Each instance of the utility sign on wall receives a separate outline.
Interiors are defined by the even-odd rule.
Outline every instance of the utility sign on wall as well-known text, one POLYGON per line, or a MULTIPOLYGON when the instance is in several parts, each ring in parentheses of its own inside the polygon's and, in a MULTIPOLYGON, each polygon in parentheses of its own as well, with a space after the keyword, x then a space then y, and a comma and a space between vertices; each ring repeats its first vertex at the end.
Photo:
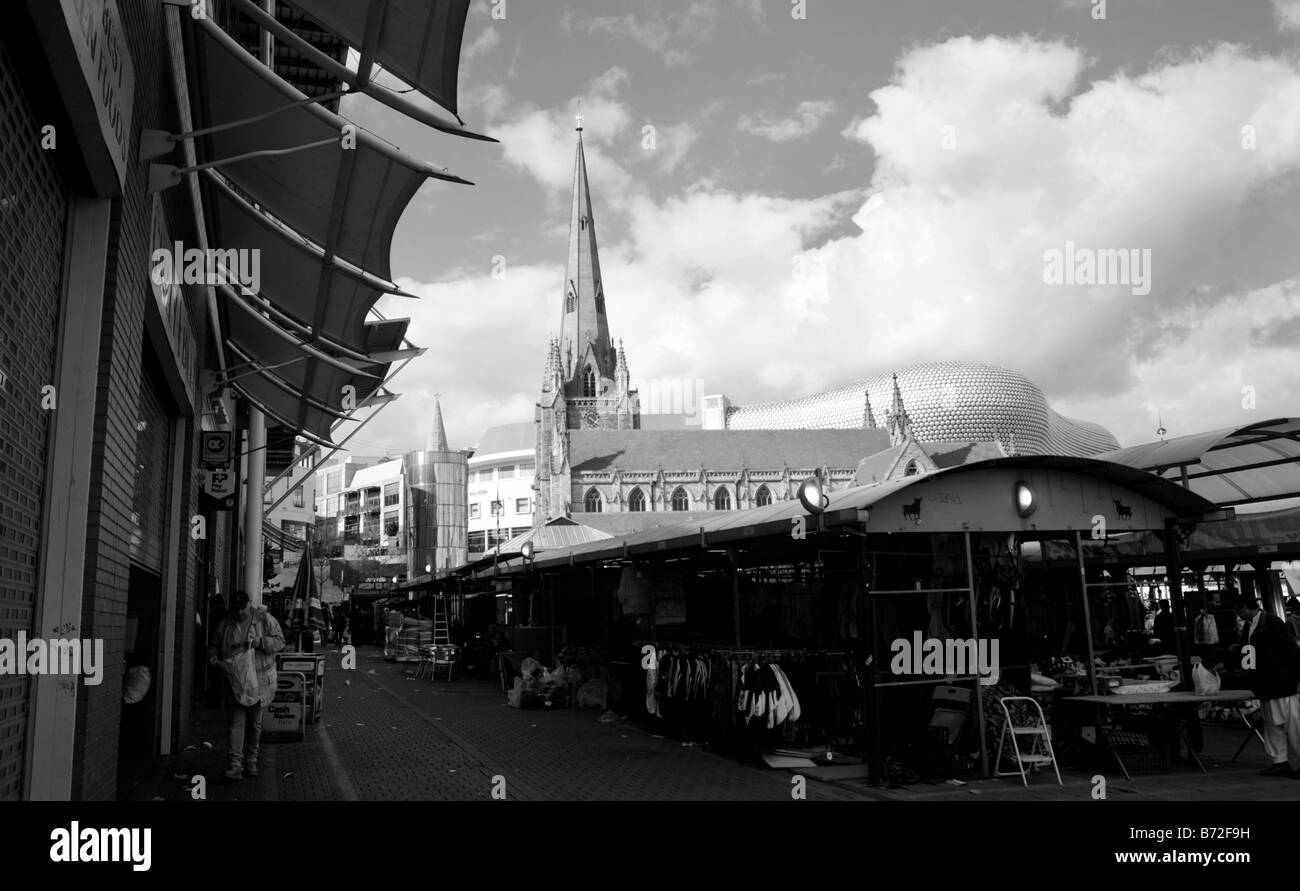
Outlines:
POLYGON ((227 468, 232 458, 231 447, 232 438, 230 431, 205 431, 202 435, 202 441, 201 464, 207 469, 222 469, 227 468))

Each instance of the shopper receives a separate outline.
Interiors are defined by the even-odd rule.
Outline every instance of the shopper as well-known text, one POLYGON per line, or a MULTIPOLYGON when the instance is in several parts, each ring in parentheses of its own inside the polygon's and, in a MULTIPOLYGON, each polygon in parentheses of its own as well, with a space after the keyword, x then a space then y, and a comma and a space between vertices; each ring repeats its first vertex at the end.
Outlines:
POLYGON ((1264 723, 1264 743, 1273 765, 1260 773, 1272 776, 1288 776, 1300 780, 1300 696, 1296 693, 1300 680, 1300 646, 1288 623, 1262 610, 1256 596, 1243 593, 1236 596, 1235 601, 1243 626, 1238 644, 1233 647, 1235 657, 1247 672, 1250 688, 1261 701, 1261 712, 1264 723), (1252 661, 1247 661, 1243 647, 1253 647, 1252 661))
POLYGON ((285 640, 280 624, 264 607, 254 609, 246 592, 237 591, 232 595, 229 613, 214 629, 209 649, 209 664, 224 666, 223 701, 227 711, 229 731, 227 780, 238 780, 241 776, 256 777, 263 708, 273 700, 276 685, 275 654, 285 649, 285 640), (239 657, 251 650, 252 656, 249 664, 239 657))
POLYGON ((1300 598, 1292 596, 1286 600, 1287 623, 1291 628, 1299 641, 1300 639, 1300 598))

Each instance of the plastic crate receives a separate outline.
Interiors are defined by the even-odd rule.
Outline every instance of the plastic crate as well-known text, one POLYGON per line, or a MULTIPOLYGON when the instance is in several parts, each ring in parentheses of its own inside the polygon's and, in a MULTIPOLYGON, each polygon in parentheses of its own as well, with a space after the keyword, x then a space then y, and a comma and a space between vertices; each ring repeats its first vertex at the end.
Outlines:
POLYGON ((1162 748, 1154 748, 1130 749, 1121 747, 1117 751, 1130 775, 1142 775, 1162 773, 1168 772, 1171 768, 1169 751, 1162 748))

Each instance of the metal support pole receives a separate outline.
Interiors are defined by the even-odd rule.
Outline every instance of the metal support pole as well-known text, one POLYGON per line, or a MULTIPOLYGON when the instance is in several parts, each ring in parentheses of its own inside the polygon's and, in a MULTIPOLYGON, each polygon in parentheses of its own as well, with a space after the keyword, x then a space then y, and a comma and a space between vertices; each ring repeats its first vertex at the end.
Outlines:
POLYGON ((1082 551, 1082 536, 1080 531, 1076 530, 1074 534, 1083 609, 1089 675, 1091 690, 1094 695, 1102 693, 1097 684, 1094 647, 1089 600, 1089 590, 1082 551))
POLYGON ((266 429, 264 416, 259 408, 249 403, 249 453, 246 458, 248 470, 246 482, 244 571, 243 586, 254 606, 262 606, 263 566, 262 491, 265 472, 266 429))
POLYGON ((738 559, 736 552, 734 549, 728 551, 729 560, 731 567, 733 616, 734 622, 734 642, 737 647, 742 646, 741 629, 740 596, 738 559))
MULTIPOLYGON (((972 625, 972 635, 978 638, 979 634, 978 627, 977 593, 974 578, 971 533, 968 531, 963 533, 967 569, 968 595, 972 625)), ((977 681, 975 687, 975 704, 980 747, 981 767, 981 777, 990 777, 989 759, 987 746, 985 722, 981 684, 977 681)))
POLYGON ((868 579, 867 543, 865 537, 858 540, 858 566, 857 585, 854 595, 858 600, 859 615, 858 620, 862 632, 863 678, 862 726, 869 770, 868 783, 878 787, 882 785, 883 765, 883 751, 881 746, 878 696, 876 686, 876 630, 874 618, 874 599, 871 592, 875 577, 868 579))

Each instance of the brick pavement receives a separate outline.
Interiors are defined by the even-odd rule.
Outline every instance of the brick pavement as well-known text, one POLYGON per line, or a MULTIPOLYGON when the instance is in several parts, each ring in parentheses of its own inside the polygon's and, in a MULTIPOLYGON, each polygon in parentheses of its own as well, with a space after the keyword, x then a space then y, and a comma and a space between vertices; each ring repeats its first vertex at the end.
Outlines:
MULTIPOLYGON (((385 661, 377 648, 361 647, 355 671, 342 671, 337 650, 327 653, 324 718, 298 743, 263 743, 261 777, 230 784, 224 781, 224 728, 219 711, 197 711, 185 752, 139 765, 119 788, 120 799, 190 799, 187 777, 207 776, 209 800, 415 800, 490 801, 495 777, 503 777, 508 800, 791 800, 791 773, 747 765, 655 734, 630 723, 600 723, 594 710, 519 710, 508 707, 497 681, 414 679, 414 666, 385 661), (214 743, 212 750, 199 747, 203 739, 214 743)), ((1205 776, 1192 767, 1125 781, 1121 775, 1106 774, 1110 800, 1300 800, 1300 782, 1257 776, 1266 759, 1255 741, 1236 764, 1227 763, 1242 738, 1238 732, 1206 727, 1205 776)), ((919 784, 878 790, 861 781, 829 783, 808 780, 807 800, 850 801, 1029 800, 1088 800, 1092 789, 1091 773, 1062 770, 1063 787, 1049 774, 1035 774, 1026 789, 1017 777, 972 781, 964 786, 919 784)))

